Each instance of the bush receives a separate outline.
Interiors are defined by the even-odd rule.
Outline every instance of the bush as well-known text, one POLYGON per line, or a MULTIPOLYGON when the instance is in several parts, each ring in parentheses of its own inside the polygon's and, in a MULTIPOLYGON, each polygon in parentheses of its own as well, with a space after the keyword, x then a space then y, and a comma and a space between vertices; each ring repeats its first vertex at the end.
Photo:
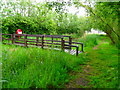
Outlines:
POLYGON ((88 35, 85 37, 79 39, 79 42, 83 42, 84 43, 84 47, 92 47, 96 45, 98 45, 100 37, 99 35, 95 34, 92 34, 88 35))

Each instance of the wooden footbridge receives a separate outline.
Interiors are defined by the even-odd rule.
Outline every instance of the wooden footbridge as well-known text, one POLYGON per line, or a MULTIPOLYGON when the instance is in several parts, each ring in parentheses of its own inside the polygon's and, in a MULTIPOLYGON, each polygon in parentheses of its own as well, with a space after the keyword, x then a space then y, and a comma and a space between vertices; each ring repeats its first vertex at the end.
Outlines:
POLYGON ((71 36, 59 35, 38 35, 22 34, 2 34, 2 43, 5 44, 12 44, 19 45, 27 47, 30 46, 34 46, 44 48, 49 48, 53 49, 60 50, 67 52, 69 52, 69 53, 74 55, 75 53, 77 57, 79 53, 83 52, 83 43, 73 42, 71 36), (20 36, 20 38, 17 37, 20 36))

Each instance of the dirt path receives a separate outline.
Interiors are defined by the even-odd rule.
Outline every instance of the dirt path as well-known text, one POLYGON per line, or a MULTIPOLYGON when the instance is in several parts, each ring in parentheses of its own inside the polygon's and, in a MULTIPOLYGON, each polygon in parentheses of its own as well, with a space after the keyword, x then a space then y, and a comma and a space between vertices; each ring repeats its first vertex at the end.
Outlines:
MULTIPOLYGON (((79 88, 92 87, 90 86, 89 85, 90 79, 88 78, 91 74, 92 76, 94 72, 94 68, 90 65, 90 62, 88 62, 86 66, 85 64, 83 67, 83 65, 79 67, 82 67, 80 71, 76 73, 75 78, 70 81, 66 86, 66 88, 79 88)), ((71 74, 71 76, 72 76, 72 75, 71 74)))
POLYGON ((83 66, 82 70, 81 68, 82 71, 76 73, 75 78, 76 76, 76 78, 70 81, 66 86, 68 88, 82 88, 88 86, 88 83, 91 81, 86 77, 91 74, 90 73, 91 66, 89 65, 85 65, 87 66, 83 66))
MULTIPOLYGON (((91 81, 90 77, 92 76, 96 76, 96 75, 100 73, 98 72, 101 72, 96 69, 94 69, 94 64, 96 64, 97 58, 96 57, 97 53, 94 51, 98 49, 98 48, 102 43, 102 41, 100 44, 95 46, 95 48, 94 46, 91 52, 93 53, 89 53, 89 55, 90 59, 89 57, 90 61, 89 59, 87 63, 86 61, 86 65, 80 65, 80 69, 76 72, 71 73, 70 76, 72 77, 73 75, 73 79, 71 79, 71 80, 67 85, 66 83, 66 88, 91 88, 92 87, 89 83, 90 81, 91 83, 91 81)), ((100 63, 98 62, 97 62, 98 64, 100 63)), ((87 54, 86 52, 85 54, 87 54)))

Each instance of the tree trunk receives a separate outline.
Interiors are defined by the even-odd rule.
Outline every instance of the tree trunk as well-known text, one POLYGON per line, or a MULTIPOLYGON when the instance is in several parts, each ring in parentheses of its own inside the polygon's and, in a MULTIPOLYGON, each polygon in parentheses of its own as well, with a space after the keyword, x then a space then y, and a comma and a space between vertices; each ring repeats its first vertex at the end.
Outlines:
POLYGON ((110 33, 106 32, 105 32, 111 40, 114 45, 115 43, 115 42, 110 33))

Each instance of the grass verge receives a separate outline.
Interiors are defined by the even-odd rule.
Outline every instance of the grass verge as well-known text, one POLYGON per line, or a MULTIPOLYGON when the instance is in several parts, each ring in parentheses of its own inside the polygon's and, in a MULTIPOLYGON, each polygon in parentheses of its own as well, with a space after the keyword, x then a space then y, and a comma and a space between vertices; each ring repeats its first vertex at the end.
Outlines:
POLYGON ((17 46, 17 47, 13 45, 14 46, 6 45, 2 45, 2 65, 3 63, 2 72, 3 75, 2 80, 3 84, 3 88, 57 88, 64 87, 64 84, 69 81, 68 74, 68 72, 74 69, 74 68, 80 64, 83 64, 84 60, 84 58, 81 54, 79 57, 73 56, 64 52, 49 50, 44 50, 40 48, 31 48, 33 47, 27 48, 21 47, 17 46))

